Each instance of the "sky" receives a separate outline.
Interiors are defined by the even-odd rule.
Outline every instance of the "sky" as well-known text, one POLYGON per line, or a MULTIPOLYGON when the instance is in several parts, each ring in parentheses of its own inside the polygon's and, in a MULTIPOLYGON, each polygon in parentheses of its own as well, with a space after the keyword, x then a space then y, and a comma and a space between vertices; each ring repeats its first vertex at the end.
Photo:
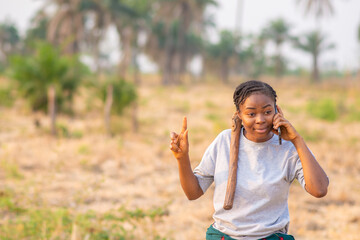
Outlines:
MULTIPOLYGON (((241 7, 242 17, 240 18, 240 31, 245 34, 251 33, 258 34, 263 27, 267 25, 270 21, 281 17, 291 24, 291 34, 299 35, 312 30, 319 29, 328 36, 328 42, 335 44, 336 48, 320 56, 320 63, 323 65, 335 63, 338 68, 348 70, 354 69, 360 67, 360 47, 357 41, 357 29, 360 24, 360 0, 332 0, 334 6, 335 12, 334 16, 324 18, 317 20, 313 17, 304 15, 304 10, 301 6, 297 5, 297 0, 241 0, 241 7)), ((0 0, 0 22, 8 19, 16 23, 22 34, 29 25, 30 20, 37 10, 44 4, 45 0, 0 0)), ((218 0, 218 8, 209 10, 214 15, 216 24, 218 30, 224 29, 233 30, 239 25, 236 21, 237 4, 239 0, 218 0)), ((288 46, 284 46, 283 53, 288 56, 290 62, 309 68, 311 65, 311 57, 305 54, 288 46)), ((118 43, 114 43, 114 49, 118 43)))

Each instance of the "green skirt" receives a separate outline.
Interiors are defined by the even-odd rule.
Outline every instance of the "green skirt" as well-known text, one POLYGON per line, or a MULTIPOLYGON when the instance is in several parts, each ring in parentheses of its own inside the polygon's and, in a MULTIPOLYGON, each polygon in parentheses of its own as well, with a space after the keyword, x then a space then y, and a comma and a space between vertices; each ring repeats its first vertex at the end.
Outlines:
MULTIPOLYGON (((207 230, 206 235, 206 240, 236 240, 221 232, 216 229, 211 225, 207 230)), ((280 233, 275 233, 265 238, 259 239, 260 240, 295 240, 293 236, 291 235, 284 234, 280 233)))

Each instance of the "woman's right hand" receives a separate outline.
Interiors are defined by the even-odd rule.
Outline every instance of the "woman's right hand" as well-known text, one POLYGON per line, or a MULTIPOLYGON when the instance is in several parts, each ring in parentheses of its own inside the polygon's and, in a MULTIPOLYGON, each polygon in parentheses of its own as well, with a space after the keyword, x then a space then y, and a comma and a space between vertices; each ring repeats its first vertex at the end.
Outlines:
POLYGON ((170 149, 173 153, 176 159, 179 160, 183 159, 188 157, 189 147, 188 137, 187 122, 187 118, 185 117, 184 116, 183 121, 182 129, 180 133, 180 134, 173 132, 170 133, 171 142, 170 143, 170 149))

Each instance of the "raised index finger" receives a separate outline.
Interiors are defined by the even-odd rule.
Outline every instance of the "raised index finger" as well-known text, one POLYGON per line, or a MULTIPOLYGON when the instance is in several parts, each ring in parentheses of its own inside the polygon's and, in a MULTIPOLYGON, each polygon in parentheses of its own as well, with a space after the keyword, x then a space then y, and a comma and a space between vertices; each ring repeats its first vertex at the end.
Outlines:
POLYGON ((184 133, 187 129, 187 119, 184 115, 183 120, 183 121, 181 133, 184 133))

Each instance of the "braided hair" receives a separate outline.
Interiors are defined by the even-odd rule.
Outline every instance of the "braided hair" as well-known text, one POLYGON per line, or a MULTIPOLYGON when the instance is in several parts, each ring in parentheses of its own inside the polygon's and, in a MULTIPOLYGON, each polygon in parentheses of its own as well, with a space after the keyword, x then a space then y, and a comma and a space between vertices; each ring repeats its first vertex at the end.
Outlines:
POLYGON ((233 97, 233 101, 236 107, 237 111, 241 110, 239 108, 240 104, 243 104, 247 98, 251 95, 255 93, 261 93, 273 99, 276 104, 276 100, 277 96, 275 91, 269 84, 259 81, 255 80, 251 80, 240 84, 236 89, 234 92, 233 97))

